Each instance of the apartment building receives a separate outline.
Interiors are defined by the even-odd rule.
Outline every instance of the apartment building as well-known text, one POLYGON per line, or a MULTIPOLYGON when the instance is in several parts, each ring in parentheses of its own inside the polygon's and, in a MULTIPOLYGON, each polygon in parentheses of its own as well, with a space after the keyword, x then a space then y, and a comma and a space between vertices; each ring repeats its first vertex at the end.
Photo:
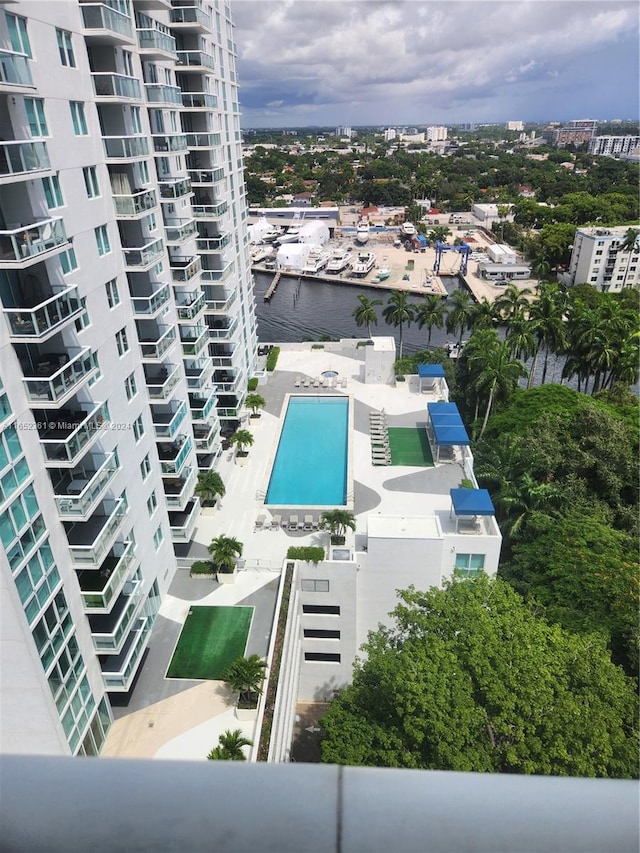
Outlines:
POLYGON ((551 124, 543 131, 542 135, 545 141, 557 148, 563 148, 570 144, 577 146, 587 143, 589 145, 596 133, 598 124, 597 120, 585 119, 583 120, 573 120, 560 127, 555 127, 551 124))
POLYGON ((591 141, 589 149, 590 153, 597 156, 618 157, 621 155, 627 155, 640 145, 640 136, 627 135, 623 136, 604 135, 594 137, 591 141))
POLYGON ((194 493, 198 472, 215 468, 224 435, 236 429, 248 377, 255 370, 257 349, 248 252, 233 32, 229 6, 219 0, 0 1, 0 418, 1 715, 0 744, 2 751, 91 754, 99 752, 111 720, 110 699, 130 690, 142 662, 157 611, 175 570, 175 550, 188 545, 198 520, 199 502, 194 493))
POLYGON ((447 140, 448 130, 446 126, 428 126, 426 132, 426 140, 434 142, 445 141, 447 140))
POLYGON ((632 248, 625 248, 625 238, 630 229, 627 225, 607 228, 595 227, 581 228, 577 230, 568 271, 562 278, 562 282, 568 286, 575 284, 588 283, 603 292, 618 292, 625 287, 637 286, 640 282, 640 245, 637 240, 632 248))

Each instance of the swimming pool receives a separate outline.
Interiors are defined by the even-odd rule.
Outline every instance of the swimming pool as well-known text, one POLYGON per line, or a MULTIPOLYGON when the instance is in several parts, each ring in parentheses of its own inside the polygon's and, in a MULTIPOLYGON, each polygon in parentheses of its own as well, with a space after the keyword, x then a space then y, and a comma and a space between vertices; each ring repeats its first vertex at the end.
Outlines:
POLYGON ((265 499, 267 505, 300 506, 342 506, 346 504, 347 484, 349 402, 345 397, 324 397, 290 396, 265 499))

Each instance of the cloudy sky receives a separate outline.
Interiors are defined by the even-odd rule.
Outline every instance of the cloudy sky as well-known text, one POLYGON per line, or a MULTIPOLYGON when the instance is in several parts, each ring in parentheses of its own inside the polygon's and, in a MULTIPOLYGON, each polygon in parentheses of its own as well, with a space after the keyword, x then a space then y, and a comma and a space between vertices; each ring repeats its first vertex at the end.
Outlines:
POLYGON ((232 4, 238 53, 237 63, 243 127, 327 125, 459 123, 521 119, 532 121, 563 120, 574 118, 638 118, 639 109, 639 3, 606 0, 420 0, 236 0, 232 4))

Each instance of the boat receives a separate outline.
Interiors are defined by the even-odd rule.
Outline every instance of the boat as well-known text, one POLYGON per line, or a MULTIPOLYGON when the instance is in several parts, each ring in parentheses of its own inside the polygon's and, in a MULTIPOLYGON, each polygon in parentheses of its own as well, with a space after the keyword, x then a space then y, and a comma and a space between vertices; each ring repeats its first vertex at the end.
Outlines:
POLYGON ((261 238, 263 242, 267 243, 271 243, 281 238, 282 233, 282 229, 275 227, 270 227, 269 229, 261 233, 261 238))
POLYGON ((329 253, 324 252, 319 248, 315 248, 310 250, 308 257, 302 268, 302 273, 307 274, 316 274, 326 267, 331 257, 329 253))
POLYGON ((378 268, 377 275, 374 281, 381 282, 387 280, 389 277, 391 272, 390 268, 384 267, 378 268))
POLYGON ((352 257, 348 249, 336 249, 327 264, 326 271, 328 273, 336 274, 341 272, 348 267, 352 257))
POLYGON ((372 253, 361 252, 358 254, 357 261, 353 264, 352 273, 355 276, 366 276, 373 268, 376 261, 376 256, 372 253))
POLYGON ((367 243, 369 239, 370 233, 370 227, 368 221, 362 220, 358 225, 356 231, 356 235, 355 239, 358 244, 363 245, 367 243))
POLYGON ((297 212, 292 219, 287 231, 279 236, 278 241, 281 244, 285 243, 298 242, 303 221, 303 215, 297 212))
POLYGON ((257 245, 252 249, 251 254, 251 260, 252 264, 257 264, 262 262, 266 259, 273 254, 273 247, 270 245, 257 245))
POLYGON ((412 237, 416 235, 416 229, 414 224, 410 222, 405 222, 401 225, 400 232, 402 237, 412 237))

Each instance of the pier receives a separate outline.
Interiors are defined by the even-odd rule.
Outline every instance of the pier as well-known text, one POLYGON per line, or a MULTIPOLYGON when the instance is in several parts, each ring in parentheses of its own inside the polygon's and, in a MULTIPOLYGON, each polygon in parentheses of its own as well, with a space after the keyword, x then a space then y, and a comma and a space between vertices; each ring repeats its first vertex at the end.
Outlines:
MULTIPOLYGON (((277 287, 281 277, 283 271, 278 271, 275 275, 272 281, 264 295, 264 301, 270 301, 271 298, 277 287)), ((255 265, 251 267, 253 271, 267 272, 266 268, 261 266, 255 265)))

